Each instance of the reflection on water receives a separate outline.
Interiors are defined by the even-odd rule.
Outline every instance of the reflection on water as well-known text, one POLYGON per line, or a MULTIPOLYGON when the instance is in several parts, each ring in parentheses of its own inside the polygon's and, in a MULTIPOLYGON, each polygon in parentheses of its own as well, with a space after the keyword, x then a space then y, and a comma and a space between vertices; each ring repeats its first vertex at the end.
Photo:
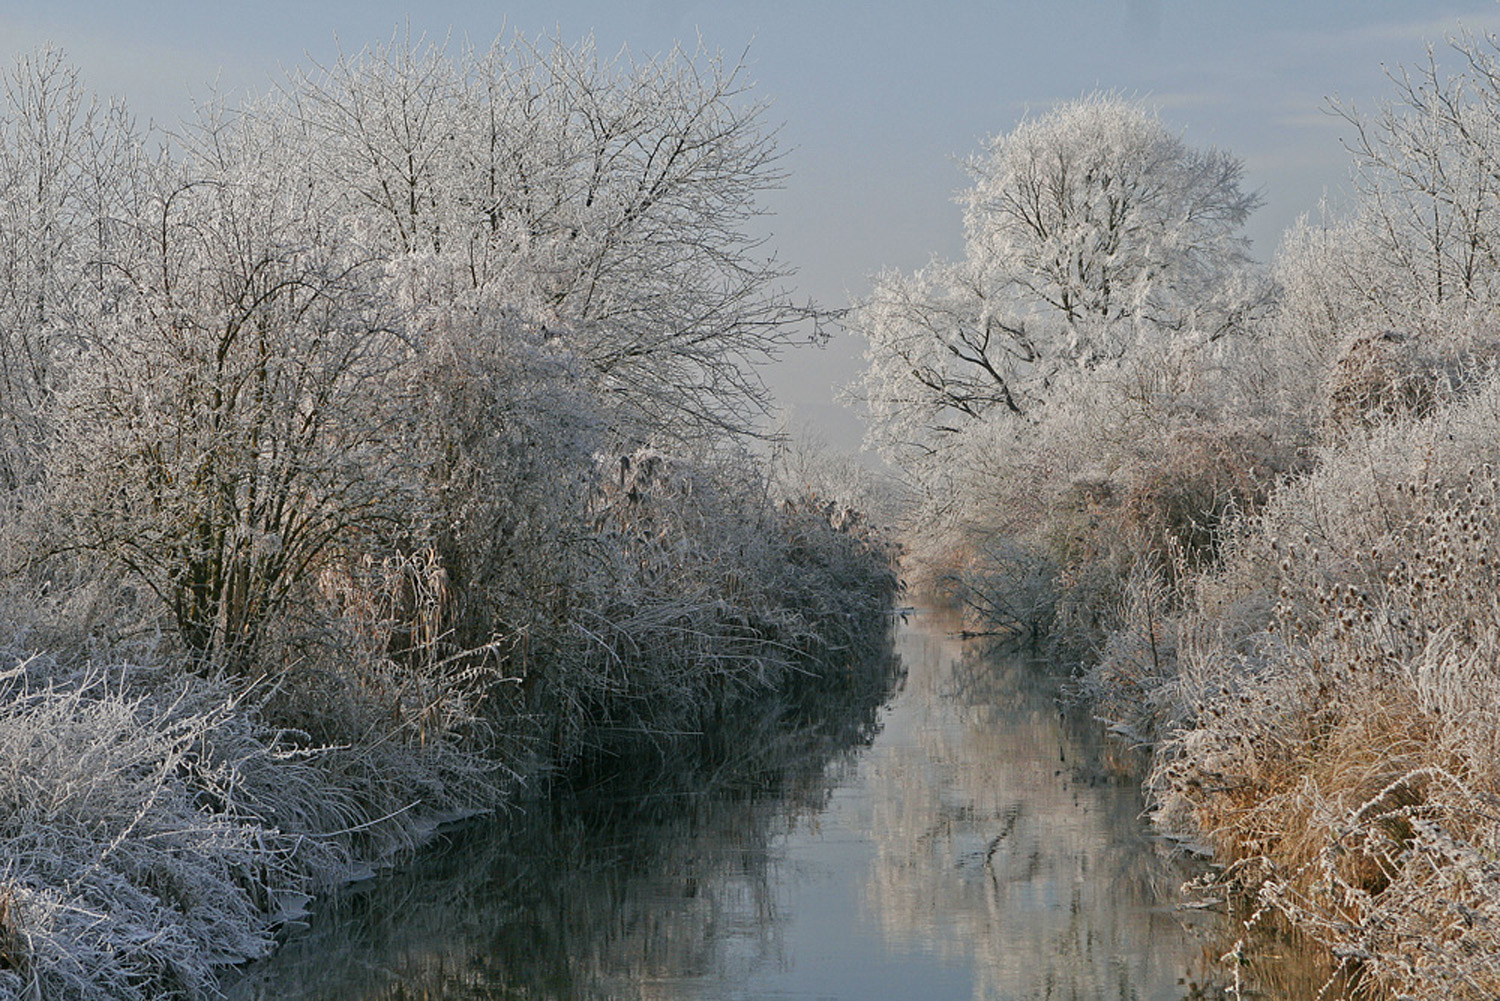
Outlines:
POLYGON ((633 771, 539 800, 514 817, 461 832, 405 870, 343 895, 275 958, 250 970, 231 997, 329 999, 717 999, 758 998, 938 999, 1039 998, 1203 998, 1204 950, 1165 904, 1183 877, 1148 840, 1136 784, 1110 761, 1094 725, 1061 716, 1048 672, 1017 657, 984 655, 946 637, 941 624, 921 616, 896 631, 893 657, 845 670, 760 719, 740 723, 633 771))
POLYGON ((977 998, 1179 998, 1191 994, 1201 973, 1202 951, 1167 905, 1182 877, 1147 841, 1136 775, 1108 757, 1120 749, 1104 744, 1097 725, 1059 713, 1055 680, 1043 665, 963 647, 932 632, 911 632, 900 638, 913 668, 910 694, 894 706, 884 739, 866 758, 874 855, 866 899, 892 949, 921 949, 963 966, 973 980, 968 995, 977 998))

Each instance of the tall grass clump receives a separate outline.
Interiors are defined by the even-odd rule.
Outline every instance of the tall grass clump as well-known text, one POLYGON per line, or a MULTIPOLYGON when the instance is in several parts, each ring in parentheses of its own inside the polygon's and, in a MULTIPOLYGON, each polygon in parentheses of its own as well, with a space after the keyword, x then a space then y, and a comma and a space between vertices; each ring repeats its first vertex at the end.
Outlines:
MULTIPOLYGON (((171 663, 100 663, 72 668, 35 654, 7 657, 0 679, 0 893, 4 917, 0 984, 11 997, 115 999, 206 996, 214 992, 218 968, 269 953, 279 927, 300 917, 311 895, 356 875, 378 858, 373 845, 411 844, 437 803, 412 811, 411 788, 375 796, 359 781, 347 781, 350 754, 380 754, 377 749, 310 745, 307 735, 271 726, 263 709, 268 695, 185 674, 171 663)), ((474 777, 473 761, 444 769, 433 755, 427 766, 447 779, 456 806, 463 777, 474 777)))

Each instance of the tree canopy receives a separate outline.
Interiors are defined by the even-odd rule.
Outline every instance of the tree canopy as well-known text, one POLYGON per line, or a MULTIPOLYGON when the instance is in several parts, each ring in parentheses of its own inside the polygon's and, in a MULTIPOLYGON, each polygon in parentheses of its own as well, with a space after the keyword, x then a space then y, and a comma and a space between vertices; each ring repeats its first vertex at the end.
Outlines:
POLYGON ((161 601, 190 647, 241 662, 253 655, 263 625, 295 606, 294 593, 343 555, 436 546, 474 594, 516 587, 516 551, 530 547, 538 574, 567 575, 562 560, 538 557, 583 511, 596 455, 654 446, 700 456, 753 433, 768 399, 755 367, 804 330, 812 309, 791 303, 781 268, 748 230, 761 194, 781 180, 774 134, 739 67, 702 48, 645 60, 602 59, 592 45, 516 39, 479 51, 400 39, 285 78, 274 93, 236 105, 214 97, 172 132, 143 133, 121 107, 92 99, 57 51, 23 56, 0 84, 0 499, 50 497, 47 552, 89 552, 126 571, 161 601))
POLYGON ((1242 161, 1226 152, 1191 147, 1142 105, 1111 94, 1095 94, 1024 121, 1010 133, 994 137, 967 166, 974 185, 964 192, 966 252, 962 261, 936 261, 911 276, 890 271, 877 276, 872 294, 852 311, 849 326, 867 339, 870 364, 861 389, 871 408, 877 441, 895 454, 919 453, 991 412, 1033 418, 1068 369, 1095 368, 1117 362, 1142 345, 1170 339, 1214 339, 1237 327, 1260 297, 1241 228, 1261 198, 1241 188, 1242 161))

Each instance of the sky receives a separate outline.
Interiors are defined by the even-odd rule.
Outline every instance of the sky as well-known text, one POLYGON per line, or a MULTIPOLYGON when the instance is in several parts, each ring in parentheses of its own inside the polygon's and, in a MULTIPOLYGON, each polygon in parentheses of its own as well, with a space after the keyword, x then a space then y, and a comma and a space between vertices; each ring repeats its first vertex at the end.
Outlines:
MULTIPOLYGON (((402 33, 486 45, 501 33, 555 34, 569 44, 591 34, 602 53, 653 55, 698 40, 744 59, 757 96, 768 101, 789 178, 765 199, 768 246, 797 272, 797 295, 837 309, 866 293, 871 275, 889 267, 906 271, 962 252, 961 213, 953 198, 966 184, 960 161, 1027 116, 1102 88, 1146 100, 1191 145, 1220 147, 1243 157, 1246 186, 1261 193, 1265 202, 1246 230, 1256 256, 1269 260, 1283 231, 1327 195, 1336 205, 1347 184, 1350 158, 1339 143, 1349 126, 1326 112, 1330 96, 1372 110, 1394 92, 1386 72, 1424 61, 1430 43, 1443 66, 1447 38, 1459 30, 1500 31, 1500 4, 1493 0, 992 0, 981 2, 853 0, 643 0, 639 3, 508 0, 135 0, 0 0, 3 60, 47 42, 62 47, 95 91, 124 97, 142 119, 175 122, 216 84, 223 90, 266 91, 284 68, 323 63, 402 33)), ((766 371, 766 379, 795 417, 837 445, 857 445, 859 421, 835 396, 859 371, 861 348, 847 334, 823 349, 798 349, 766 371)))

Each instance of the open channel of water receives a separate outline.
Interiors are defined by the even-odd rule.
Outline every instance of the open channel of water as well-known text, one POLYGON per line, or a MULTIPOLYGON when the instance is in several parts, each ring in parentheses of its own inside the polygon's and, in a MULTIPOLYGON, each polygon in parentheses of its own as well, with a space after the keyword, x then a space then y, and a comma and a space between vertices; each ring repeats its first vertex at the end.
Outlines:
POLYGON ((1021 655, 986 652, 952 637, 949 621, 918 612, 895 629, 891 656, 766 721, 717 742, 711 755, 674 755, 653 770, 538 800, 510 817, 471 826, 425 851, 413 863, 324 903, 313 923, 271 960, 251 968, 230 995, 237 999, 717 999, 919 999, 1180 999, 1214 997, 1215 934, 1172 906, 1185 872, 1163 852, 1142 818, 1138 778, 1094 722, 1059 712, 1056 674, 1021 655))

